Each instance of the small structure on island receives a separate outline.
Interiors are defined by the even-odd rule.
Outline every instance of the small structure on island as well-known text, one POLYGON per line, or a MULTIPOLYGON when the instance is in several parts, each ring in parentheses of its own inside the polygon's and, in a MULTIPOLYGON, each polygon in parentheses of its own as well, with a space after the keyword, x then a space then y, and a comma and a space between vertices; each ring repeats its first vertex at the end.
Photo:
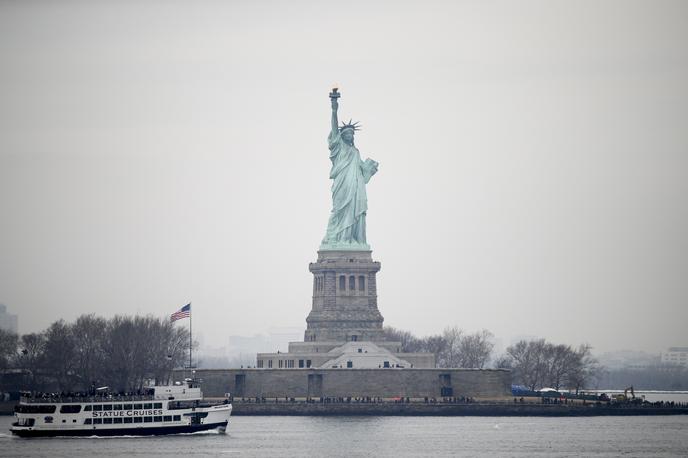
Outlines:
POLYGON ((350 122, 340 126, 338 119, 339 91, 335 87, 330 94, 332 110, 331 130, 328 138, 332 185, 332 207, 325 236, 319 248, 317 261, 308 265, 313 277, 312 308, 306 320, 307 325, 302 342, 291 342, 286 353, 258 353, 254 369, 198 370, 197 374, 204 379, 204 389, 217 395, 229 392, 235 397, 266 398, 379 397, 383 398, 489 397, 510 395, 511 376, 509 371, 501 369, 455 369, 436 368, 435 355, 431 353, 403 353, 400 342, 386 341, 383 330, 383 317, 378 309, 376 276, 381 267, 380 262, 374 261, 366 237, 367 198, 366 185, 378 170, 378 163, 371 159, 362 160, 353 140, 359 124, 350 122))

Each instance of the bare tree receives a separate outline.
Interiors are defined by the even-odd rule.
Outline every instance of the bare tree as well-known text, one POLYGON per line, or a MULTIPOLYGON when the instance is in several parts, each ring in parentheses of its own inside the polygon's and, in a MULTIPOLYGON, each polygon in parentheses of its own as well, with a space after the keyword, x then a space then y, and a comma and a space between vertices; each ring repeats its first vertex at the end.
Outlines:
MULTIPOLYGON (((150 380, 160 383, 169 381, 173 368, 184 365, 188 358, 189 331, 183 327, 176 327, 166 318, 161 319, 150 316, 116 316, 110 320, 92 315, 83 315, 70 325, 61 320, 52 324, 44 333, 23 335, 21 339, 20 353, 16 353, 16 343, 12 360, 15 366, 26 371, 28 375, 22 388, 35 390, 47 388, 65 391, 90 388, 94 383, 99 386, 106 385, 120 391, 135 391, 143 387, 144 383, 150 380)), ((0 335, 0 346, 3 341, 0 335)))
POLYGON ((456 326, 446 327, 442 334, 444 345, 437 356, 438 364, 439 367, 460 367, 460 345, 463 334, 462 330, 456 326))
POLYGON ((496 358, 493 363, 495 368, 500 369, 507 369, 512 370, 513 368, 513 359, 509 356, 507 354, 503 354, 496 358))
POLYGON ((384 328, 387 340, 402 342, 402 352, 430 352, 436 355, 436 367, 461 367, 482 368, 489 362, 494 346, 492 342, 493 336, 487 329, 471 334, 467 334, 456 326, 446 327, 442 334, 428 336, 421 338, 416 337, 410 332, 390 327, 384 328))
POLYGON ((409 331, 399 329, 389 326, 383 327, 383 332, 386 340, 394 342, 396 341, 401 342, 401 352, 415 352, 419 351, 420 344, 420 340, 409 331))
MULTIPOLYGON (((446 345, 446 341, 442 335, 432 335, 422 338, 420 341, 420 346, 418 350, 424 352, 429 352, 435 354, 437 359, 439 360, 439 355, 441 354, 443 350, 446 345)), ((439 368, 439 361, 435 364, 437 364, 439 368)))
POLYGON ((71 327, 75 348, 75 370, 81 389, 88 389, 91 385, 103 383, 104 343, 107 326, 106 320, 91 314, 91 315, 81 315, 71 327))
POLYGON ((513 371, 513 380, 533 390, 547 386, 550 386, 558 390, 564 387, 577 391, 591 381, 599 369, 598 363, 591 355, 589 345, 581 345, 577 350, 567 345, 557 345, 547 342, 543 339, 531 341, 520 341, 507 348, 507 353, 499 359, 499 367, 510 367, 513 371))
POLYGON ((71 331, 71 327, 62 320, 53 323, 46 331, 45 336, 46 340, 44 350, 44 367, 47 373, 54 379, 58 389, 63 391, 72 389, 75 384, 75 342, 71 331))
POLYGON ((17 334, 11 332, 0 328, 0 371, 9 368, 17 353, 18 342, 18 338, 17 334))
POLYGON ((141 346, 137 334, 132 317, 116 316, 108 322, 103 350, 105 358, 104 365, 104 379, 108 381, 111 386, 117 390, 123 391, 133 387, 137 366, 140 365, 141 353, 145 351, 145 346, 141 346))
POLYGON ((458 357, 459 365, 455 367, 474 368, 483 368, 489 362, 494 346, 492 340, 494 336, 490 331, 484 329, 473 334, 463 335, 460 338, 458 348, 458 357))
POLYGON ((182 327, 175 327, 169 320, 152 320, 149 324, 152 330, 151 335, 154 336, 148 357, 149 358, 150 376, 157 382, 167 382, 171 376, 172 370, 176 367, 184 366, 187 361, 189 348, 189 333, 187 329, 182 327))
POLYGON ((28 372, 28 386, 23 388, 33 390, 42 390, 44 385, 44 372, 46 340, 45 333, 31 333, 22 335, 20 341, 20 351, 17 357, 16 366, 28 372))
POLYGON ((599 379, 603 373, 603 369, 596 358, 592 356, 591 351, 592 347, 588 344, 582 344, 575 352, 575 356, 572 360, 571 367, 566 376, 566 381, 570 389, 575 389, 576 393, 581 389, 585 388, 599 379))
POLYGON ((544 355, 544 372, 543 383, 552 387, 557 390, 561 387, 566 378, 569 374, 575 361, 576 356, 570 346, 548 344, 543 349, 544 355))
POLYGON ((507 355, 511 360, 511 365, 513 372, 513 380, 526 386, 532 390, 542 386, 542 379, 545 341, 543 339, 535 341, 528 341, 522 340, 507 348, 507 355))

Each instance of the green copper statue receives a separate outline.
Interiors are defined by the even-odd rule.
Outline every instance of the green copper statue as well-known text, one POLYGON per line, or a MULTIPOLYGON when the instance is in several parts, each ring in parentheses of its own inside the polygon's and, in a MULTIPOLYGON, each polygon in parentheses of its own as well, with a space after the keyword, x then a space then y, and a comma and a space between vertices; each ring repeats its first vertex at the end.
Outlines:
POLYGON ((337 114, 339 93, 338 88, 334 88, 330 94, 332 109, 331 131, 328 138, 332 166, 329 178, 333 180, 332 191, 333 206, 329 219, 326 235, 321 245, 320 250, 369 250, 370 246, 366 242, 366 223, 367 199, 365 186, 373 175, 377 172, 378 163, 370 159, 362 161, 358 150, 354 144, 354 133, 359 128, 357 123, 344 123, 340 128, 337 114))

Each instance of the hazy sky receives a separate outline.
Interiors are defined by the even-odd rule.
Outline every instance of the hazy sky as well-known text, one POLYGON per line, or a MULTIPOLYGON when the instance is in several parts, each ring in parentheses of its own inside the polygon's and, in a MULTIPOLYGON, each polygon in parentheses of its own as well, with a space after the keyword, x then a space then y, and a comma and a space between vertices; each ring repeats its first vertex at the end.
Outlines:
POLYGON ((250 335, 281 326, 303 327, 311 305, 312 277, 308 270, 324 234, 331 202, 327 143, 330 115, 328 93, 333 81, 341 84, 341 118, 360 120, 364 127, 355 140, 362 154, 381 163, 369 185, 368 240, 383 268, 378 275, 379 306, 387 324, 427 335, 454 323, 470 331, 488 327, 505 345, 515 336, 530 335, 573 344, 588 342, 598 351, 626 348, 655 351, 688 341, 688 1, 369 2, 147 1, 2 1, 0 9, 0 301, 20 317, 20 332, 39 331, 60 317, 70 321, 82 313, 166 315, 193 300, 194 332, 211 345, 226 345, 228 335, 250 335))

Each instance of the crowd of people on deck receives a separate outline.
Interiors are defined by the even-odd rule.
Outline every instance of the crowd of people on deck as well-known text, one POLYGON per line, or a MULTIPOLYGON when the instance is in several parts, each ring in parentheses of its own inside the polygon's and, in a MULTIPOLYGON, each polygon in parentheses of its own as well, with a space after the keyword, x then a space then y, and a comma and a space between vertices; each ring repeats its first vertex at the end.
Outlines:
POLYGON ((87 400, 93 400, 98 401, 105 400, 122 401, 134 398, 142 398, 154 396, 154 388, 145 388, 129 392, 125 391, 113 392, 106 389, 99 389, 93 388, 86 392, 22 392, 21 397, 23 401, 46 402, 77 402, 87 400))

